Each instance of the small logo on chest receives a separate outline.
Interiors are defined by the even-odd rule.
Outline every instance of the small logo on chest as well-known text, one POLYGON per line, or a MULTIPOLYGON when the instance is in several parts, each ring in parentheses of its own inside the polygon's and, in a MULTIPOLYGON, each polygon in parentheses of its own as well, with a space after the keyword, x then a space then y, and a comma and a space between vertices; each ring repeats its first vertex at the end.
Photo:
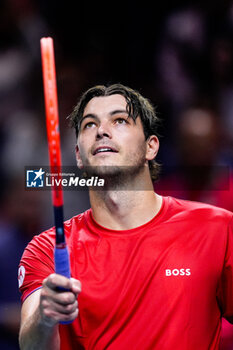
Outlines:
POLYGON ((191 275, 191 271, 190 268, 183 268, 179 269, 166 269, 165 272, 165 276, 189 276, 191 275))

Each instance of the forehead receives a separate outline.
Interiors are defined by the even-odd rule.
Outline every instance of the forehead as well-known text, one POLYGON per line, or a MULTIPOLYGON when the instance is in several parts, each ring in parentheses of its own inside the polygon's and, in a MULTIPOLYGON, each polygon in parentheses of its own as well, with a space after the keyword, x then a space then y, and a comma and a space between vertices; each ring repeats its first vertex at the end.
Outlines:
POLYGON ((85 107, 83 115, 89 114, 108 113, 115 110, 126 110, 126 103, 125 97, 119 94, 113 94, 115 95, 105 96, 95 97, 90 100, 85 107))

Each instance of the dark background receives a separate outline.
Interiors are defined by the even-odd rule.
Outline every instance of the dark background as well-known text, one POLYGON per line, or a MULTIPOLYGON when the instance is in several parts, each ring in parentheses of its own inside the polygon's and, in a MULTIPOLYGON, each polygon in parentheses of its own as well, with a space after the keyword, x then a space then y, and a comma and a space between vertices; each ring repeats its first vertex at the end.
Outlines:
MULTIPOLYGON (((136 89, 153 103, 161 120, 160 133, 161 148, 157 159, 164 167, 160 182, 154 187, 159 193, 175 195, 182 198, 207 202, 233 211, 232 189, 233 141, 233 5, 231 1, 182 1, 140 2, 136 5, 134 1, 114 2, 83 2, 34 0, 1 0, 0 5, 0 208, 0 267, 1 279, 0 302, 0 350, 18 349, 17 338, 19 319, 19 294, 17 288, 17 266, 24 248, 32 236, 53 225, 53 217, 50 192, 25 191, 24 166, 48 165, 48 161, 39 39, 44 36, 52 36, 54 40, 56 61, 63 165, 75 166, 74 146, 75 142, 74 132, 69 129, 66 118, 71 112, 82 92, 96 84, 122 83, 136 89), (181 175, 170 170, 177 166, 194 167, 209 169, 197 174, 184 170, 181 175), (228 183, 225 191, 206 189, 211 180, 220 185, 228 183), (219 166, 223 166, 229 171, 230 179, 215 174, 219 166), (200 183, 198 190, 193 184, 200 183)), ((86 193, 65 191, 65 219, 90 207, 86 193)), ((233 349, 232 327, 225 324, 223 334, 222 349, 233 349)))

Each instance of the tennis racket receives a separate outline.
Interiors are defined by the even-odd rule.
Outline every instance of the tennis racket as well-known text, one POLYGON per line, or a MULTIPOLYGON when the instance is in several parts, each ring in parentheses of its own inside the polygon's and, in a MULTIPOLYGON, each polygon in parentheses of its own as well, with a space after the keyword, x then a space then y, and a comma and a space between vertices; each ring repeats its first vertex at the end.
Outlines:
POLYGON ((46 121, 48 143, 49 159, 51 173, 56 174, 55 177, 57 179, 56 183, 52 188, 52 201, 54 210, 54 214, 56 235, 56 242, 54 252, 55 272, 64 276, 70 278, 70 272, 69 253, 66 245, 63 221, 63 194, 61 182, 62 177, 61 174, 61 158, 60 137, 59 126, 58 103, 57 95, 56 76, 54 52, 53 39, 49 37, 40 39, 41 49, 43 80, 45 105, 46 121))

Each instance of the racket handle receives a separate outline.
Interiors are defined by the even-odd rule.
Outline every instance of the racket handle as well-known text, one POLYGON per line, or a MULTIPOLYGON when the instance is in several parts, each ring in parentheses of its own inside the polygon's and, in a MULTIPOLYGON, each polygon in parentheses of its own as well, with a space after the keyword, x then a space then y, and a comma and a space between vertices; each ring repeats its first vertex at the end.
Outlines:
POLYGON ((67 247, 60 248, 56 248, 55 246, 54 253, 55 269, 55 273, 60 274, 68 278, 72 277, 71 276, 70 274, 70 270, 69 253, 67 247))
POLYGON ((56 236, 56 242, 54 250, 54 254, 55 272, 64 276, 68 278, 70 278, 70 269, 69 254, 65 241, 65 236, 63 222, 63 205, 57 206, 54 205, 54 216, 55 220, 56 236))
MULTIPOLYGON (((68 278, 70 278, 71 277, 70 272, 69 253, 67 247, 61 248, 56 248, 55 246, 54 253, 55 269, 55 273, 60 274, 68 278)), ((74 321, 61 321, 58 323, 63 324, 69 324, 73 322, 74 321)), ((62 290, 64 289, 62 288, 58 288, 62 290)))

